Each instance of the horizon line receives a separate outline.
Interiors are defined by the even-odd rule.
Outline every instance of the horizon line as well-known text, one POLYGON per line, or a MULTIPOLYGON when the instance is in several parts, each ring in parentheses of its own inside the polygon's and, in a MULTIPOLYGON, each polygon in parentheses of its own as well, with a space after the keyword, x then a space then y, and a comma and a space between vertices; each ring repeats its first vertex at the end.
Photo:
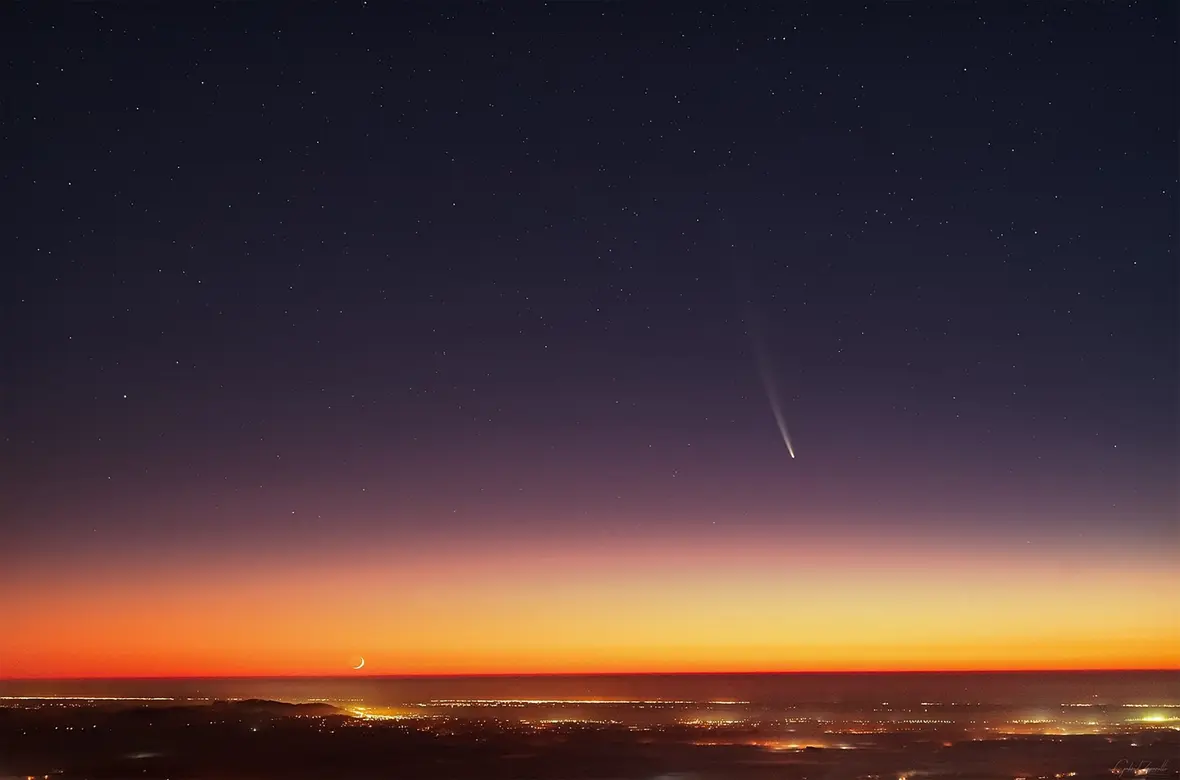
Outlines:
POLYGON ((1082 668, 910 669, 834 670, 676 671, 523 672, 401 673, 366 674, 335 673, 329 674, 297 673, 289 674, 172 675, 112 676, 95 675, 66 677, 44 676, 30 676, 0 677, 0 683, 15 682, 154 681, 173 680, 304 680, 349 679, 375 680, 526 678, 595 677, 637 677, 784 676, 929 675, 1060 674, 1180 673, 1179 667, 1082 668))

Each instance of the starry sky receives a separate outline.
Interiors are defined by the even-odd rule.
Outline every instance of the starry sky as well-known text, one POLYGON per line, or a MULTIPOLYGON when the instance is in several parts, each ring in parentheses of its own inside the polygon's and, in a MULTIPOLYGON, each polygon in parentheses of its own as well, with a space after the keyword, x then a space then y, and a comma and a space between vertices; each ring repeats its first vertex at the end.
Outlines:
POLYGON ((373 673, 798 669, 1180 667, 1177 548, 1177 17, 1173 3, 1048 3, 1000 12, 989 4, 782 5, 750 11, 585 2, 518 5, 339 3, 294 11, 258 3, 163 9, 96 4, 11 8, 3 26, 3 198, 0 369, 0 677, 338 673, 364 654, 373 673), (796 450, 788 455, 759 372, 759 353, 796 450))

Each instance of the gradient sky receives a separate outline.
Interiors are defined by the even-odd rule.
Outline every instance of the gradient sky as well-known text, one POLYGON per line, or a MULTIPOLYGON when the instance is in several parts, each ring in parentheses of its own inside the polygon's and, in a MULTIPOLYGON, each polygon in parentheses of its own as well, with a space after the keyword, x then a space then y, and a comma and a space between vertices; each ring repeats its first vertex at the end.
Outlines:
POLYGON ((4 164, 0 351, 0 677, 340 673, 361 654, 373 673, 566 671, 1180 667, 1177 469, 1177 17, 1172 3, 996 9, 981 4, 886 4, 845 14, 821 6, 720 13, 589 2, 522 7, 345 4, 294 14, 261 4, 218 4, 203 12, 77 4, 59 14, 18 5, 4 23, 4 164), (787 455, 758 373, 754 337, 760 338, 798 458, 787 455))

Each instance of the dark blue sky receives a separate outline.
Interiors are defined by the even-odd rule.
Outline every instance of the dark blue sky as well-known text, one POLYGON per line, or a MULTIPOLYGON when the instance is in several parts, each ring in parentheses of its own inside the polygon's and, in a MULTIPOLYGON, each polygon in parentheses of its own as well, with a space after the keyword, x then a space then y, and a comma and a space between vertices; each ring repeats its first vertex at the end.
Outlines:
POLYGON ((713 524, 880 526, 976 535, 1119 538, 1147 544, 1174 537, 1177 505, 1176 14, 1173 4, 1075 4, 998 9, 989 4, 889 4, 843 13, 826 4, 721 12, 607 3, 567 3, 522 7, 339 4, 291 9, 228 2, 203 11, 79 3, 58 14, 16 5, 3 26, 3 289, 2 548, 37 558, 67 547, 81 556, 176 546, 219 552, 263 538, 307 550, 347 527, 411 537, 447 532, 539 533, 584 526, 693 533, 713 524), (799 458, 787 460, 757 374, 743 312, 751 305, 761 319, 799 458))

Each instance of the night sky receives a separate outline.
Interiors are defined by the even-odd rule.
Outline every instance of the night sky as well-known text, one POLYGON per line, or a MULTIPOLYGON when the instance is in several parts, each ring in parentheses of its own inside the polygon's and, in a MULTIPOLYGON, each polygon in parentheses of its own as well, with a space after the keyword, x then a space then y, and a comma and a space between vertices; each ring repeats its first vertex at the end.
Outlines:
POLYGON ((782 5, 751 11, 589 3, 275 6, 226 2, 201 11, 151 5, 10 6, 3 24, 0 340, 0 624, 0 676, 344 672, 362 654, 373 672, 1180 666, 1177 474, 1177 17, 1174 3, 956 4, 782 5), (759 349, 797 455, 787 453, 759 373, 759 349))

